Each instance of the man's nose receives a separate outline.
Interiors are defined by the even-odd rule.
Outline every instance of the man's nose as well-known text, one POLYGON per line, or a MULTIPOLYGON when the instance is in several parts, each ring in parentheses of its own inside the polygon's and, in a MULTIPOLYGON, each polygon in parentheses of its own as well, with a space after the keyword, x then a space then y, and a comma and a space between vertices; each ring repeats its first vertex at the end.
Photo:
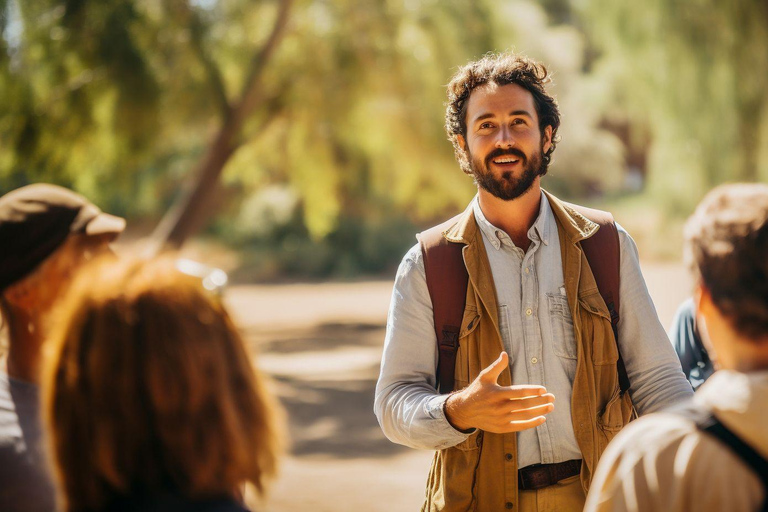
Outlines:
POLYGON ((495 146, 499 148, 510 148, 514 146, 515 142, 511 129, 507 126, 503 126, 498 130, 495 145, 495 146))

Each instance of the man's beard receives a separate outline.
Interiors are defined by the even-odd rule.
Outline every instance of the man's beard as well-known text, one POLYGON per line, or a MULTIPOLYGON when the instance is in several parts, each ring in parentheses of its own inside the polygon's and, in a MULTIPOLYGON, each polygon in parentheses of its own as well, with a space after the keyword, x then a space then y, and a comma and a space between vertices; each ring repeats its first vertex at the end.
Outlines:
POLYGON ((474 179, 478 186, 500 199, 507 201, 514 200, 527 192, 532 186, 537 177, 545 175, 547 171, 547 167, 543 162, 542 148, 537 152, 529 157, 519 149, 514 148, 506 149, 497 148, 486 157, 484 163, 468 154, 470 164, 474 179), (491 160, 504 156, 513 156, 519 158, 524 172, 518 177, 514 177, 513 171, 504 171, 498 179, 490 169, 491 160))

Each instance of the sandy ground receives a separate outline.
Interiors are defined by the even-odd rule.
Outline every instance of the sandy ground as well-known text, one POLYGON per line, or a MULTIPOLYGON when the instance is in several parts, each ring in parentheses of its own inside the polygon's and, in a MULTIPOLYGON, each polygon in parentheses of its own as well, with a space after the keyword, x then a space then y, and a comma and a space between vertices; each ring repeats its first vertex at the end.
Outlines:
MULTIPOLYGON (((290 453, 284 460, 279 478, 272 487, 269 499, 258 509, 270 512, 290 512, 309 509, 315 512, 377 511, 412 511, 420 508, 432 452, 413 450, 390 443, 382 434, 372 411, 373 396, 383 344, 387 311, 392 287, 390 280, 363 283, 259 286, 234 286, 228 289, 226 299, 235 318, 257 356, 258 365, 274 378, 275 390, 288 412, 291 443, 290 453)), ((677 305, 691 293, 691 282, 683 266, 674 264, 643 264, 643 270, 662 323, 668 328, 677 305)))

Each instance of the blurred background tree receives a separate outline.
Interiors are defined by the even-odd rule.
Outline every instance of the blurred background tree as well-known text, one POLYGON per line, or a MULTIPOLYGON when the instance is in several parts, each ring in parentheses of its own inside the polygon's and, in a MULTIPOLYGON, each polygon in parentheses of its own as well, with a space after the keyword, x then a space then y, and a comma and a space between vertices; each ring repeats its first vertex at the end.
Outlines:
POLYGON ((768 173, 766 97, 768 34, 765 3, 743 0, 723 4, 710 0, 675 6, 659 0, 627 6, 599 0, 494 1, 424 0, 163 0, 0 0, 0 92, 0 193, 33 181, 52 181, 76 189, 110 211, 127 216, 134 230, 181 244, 198 228, 242 253, 241 278, 262 279, 283 276, 349 276, 390 270, 413 242, 417 229, 461 210, 474 193, 471 181, 459 171, 443 129, 444 87, 457 67, 489 51, 515 49, 545 62, 554 73, 554 88, 563 112, 562 140, 544 186, 568 198, 611 207, 637 221, 638 238, 657 239, 659 226, 675 226, 709 187, 723 181, 765 179, 768 173), (192 198, 195 183, 202 194, 192 198))

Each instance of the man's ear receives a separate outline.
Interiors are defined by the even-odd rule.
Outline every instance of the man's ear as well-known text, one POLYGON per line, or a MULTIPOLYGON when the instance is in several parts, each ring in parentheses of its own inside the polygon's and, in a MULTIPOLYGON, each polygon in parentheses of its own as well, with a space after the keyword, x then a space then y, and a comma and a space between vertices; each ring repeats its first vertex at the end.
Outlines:
POLYGON ((693 298, 694 304, 696 311, 700 313, 712 307, 712 302, 711 295, 708 289, 702 283, 698 283, 694 289, 693 298))
POLYGON ((544 128, 543 135, 543 139, 542 150, 545 155, 550 149, 552 145, 552 134, 553 130, 551 125, 549 125, 544 128))
POLYGON ((461 149, 466 152, 467 151, 467 147, 466 140, 464 136, 460 134, 458 134, 454 136, 456 141, 461 149))

